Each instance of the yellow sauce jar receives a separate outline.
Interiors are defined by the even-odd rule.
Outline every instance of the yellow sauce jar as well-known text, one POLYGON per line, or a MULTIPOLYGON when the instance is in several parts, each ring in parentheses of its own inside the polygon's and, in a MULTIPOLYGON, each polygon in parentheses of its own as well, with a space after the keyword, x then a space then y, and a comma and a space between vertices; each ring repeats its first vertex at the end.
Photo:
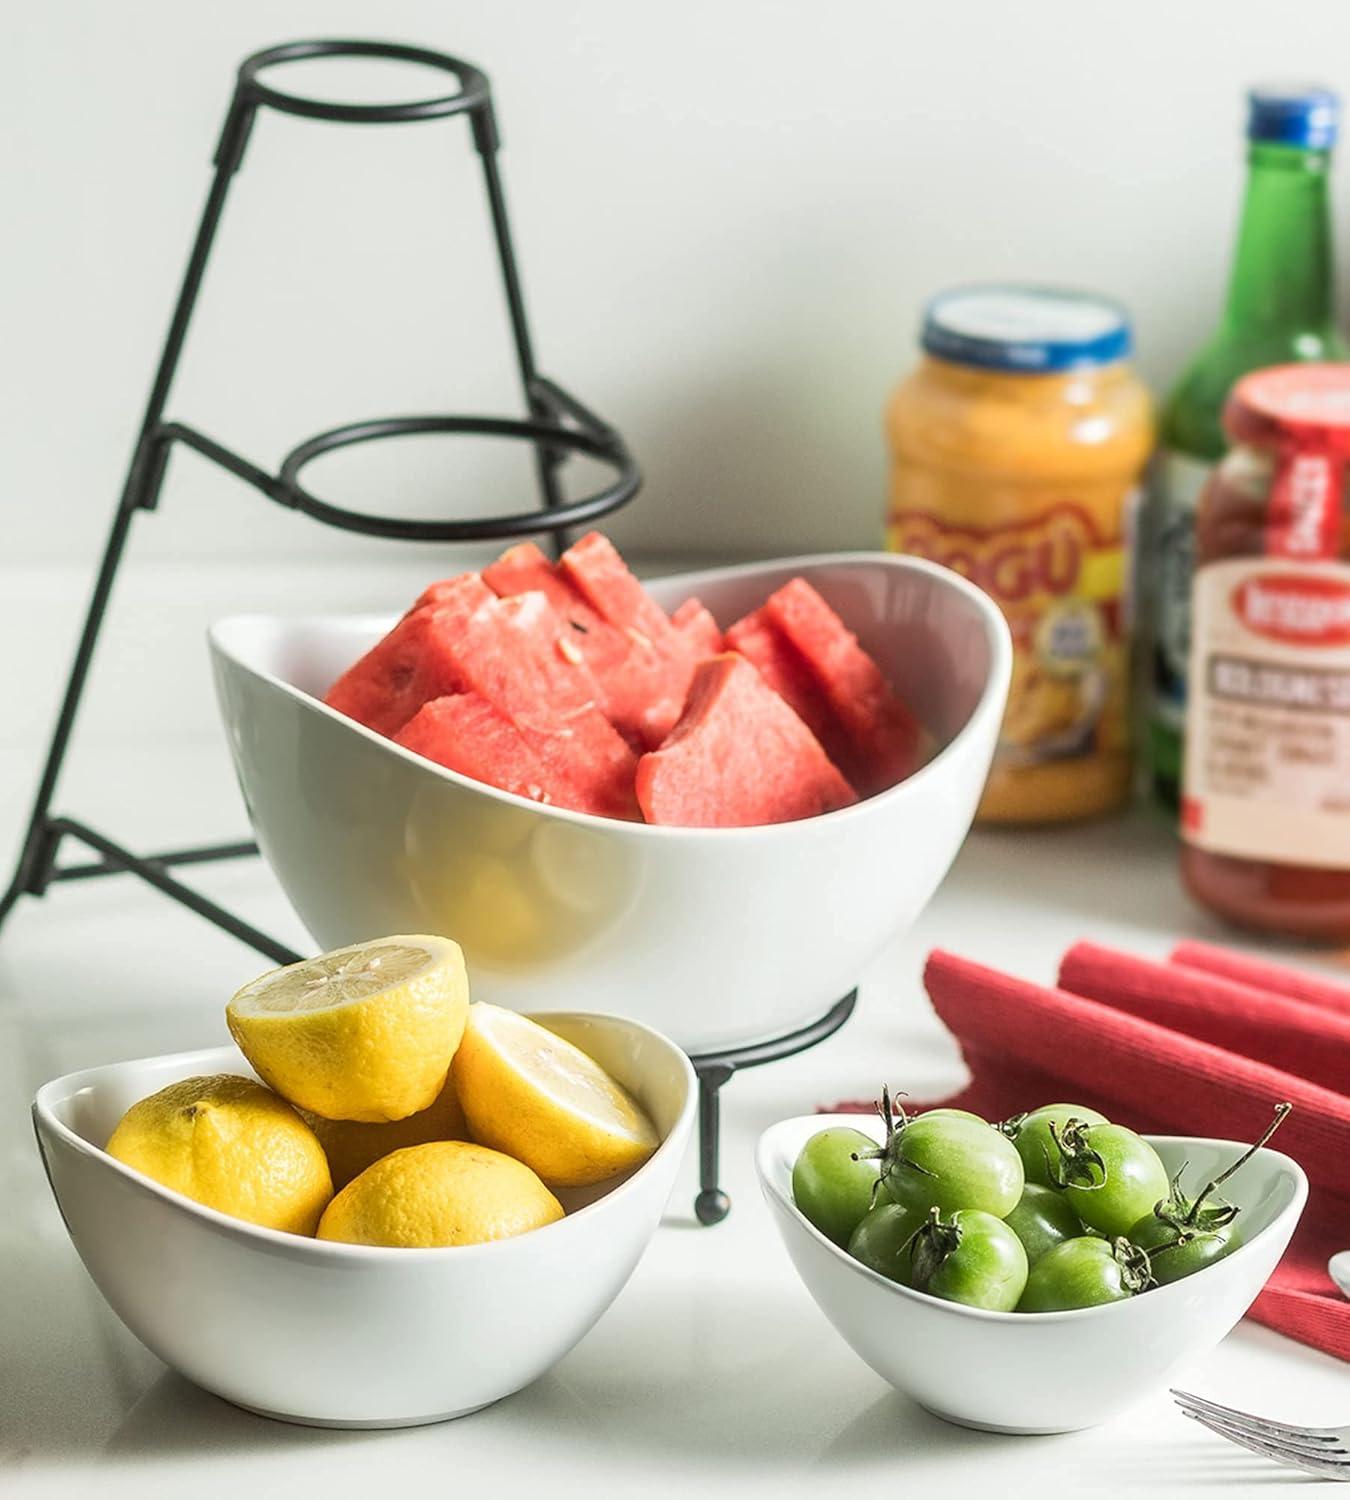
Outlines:
POLYGON ((1131 341, 1128 319, 1118 306, 1101 298, 1039 288, 975 287, 944 294, 929 305, 924 319, 922 364, 896 389, 885 415, 891 459, 887 544, 891 549, 932 559, 967 576, 999 602, 1013 633, 1014 669, 1007 714, 978 817, 987 821, 1040 822, 1097 815, 1119 805, 1129 793, 1129 548, 1142 474, 1153 444, 1153 419, 1149 393, 1127 363, 1131 341))

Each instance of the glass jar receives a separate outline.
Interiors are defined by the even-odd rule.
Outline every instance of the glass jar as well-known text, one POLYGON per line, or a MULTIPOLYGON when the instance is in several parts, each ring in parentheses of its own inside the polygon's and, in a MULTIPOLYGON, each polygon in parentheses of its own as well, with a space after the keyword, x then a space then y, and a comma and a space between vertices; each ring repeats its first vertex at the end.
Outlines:
POLYGON ((1183 878, 1194 898, 1243 926, 1340 943, 1350 938, 1350 511, 1347 507, 1346 467, 1350 460, 1350 364, 1304 364, 1264 369, 1237 382, 1225 408, 1225 428, 1233 446, 1204 489, 1198 515, 1182 810, 1183 878))
POLYGON ((1129 793, 1129 547, 1141 476, 1153 442, 1150 395, 1127 362, 1132 340, 1122 309, 1099 297, 1031 288, 988 287, 940 295, 927 309, 922 335, 925 358, 891 398, 886 419, 892 462, 887 544, 894 550, 930 558, 966 575, 999 602, 1012 630, 1014 677, 994 764, 978 814, 983 821, 1037 822, 1089 816, 1117 807, 1129 793))

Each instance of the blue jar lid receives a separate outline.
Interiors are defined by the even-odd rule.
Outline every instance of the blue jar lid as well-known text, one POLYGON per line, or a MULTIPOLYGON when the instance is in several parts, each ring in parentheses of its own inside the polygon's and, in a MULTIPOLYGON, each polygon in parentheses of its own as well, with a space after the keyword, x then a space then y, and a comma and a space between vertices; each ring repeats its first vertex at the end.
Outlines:
POLYGON ((957 363, 1010 372, 1050 373, 1111 363, 1129 356, 1132 345, 1128 316, 1116 302, 1090 294, 1031 286, 993 285, 955 289, 938 295, 926 307, 921 334, 922 348, 929 354, 957 363))
POLYGON ((1328 88, 1312 86, 1265 86, 1251 89, 1248 94, 1248 139, 1253 142, 1278 144, 1311 150, 1329 150, 1336 144, 1340 109, 1339 95, 1328 88))

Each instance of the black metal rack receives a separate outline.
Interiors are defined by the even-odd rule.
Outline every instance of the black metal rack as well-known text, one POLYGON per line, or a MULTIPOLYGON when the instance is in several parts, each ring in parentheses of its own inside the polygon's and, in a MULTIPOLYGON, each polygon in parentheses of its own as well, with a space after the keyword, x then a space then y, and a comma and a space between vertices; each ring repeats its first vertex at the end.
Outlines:
MULTIPOLYGON (((43 896, 53 884, 129 872, 281 965, 302 956, 175 878, 174 869, 257 854, 251 840, 140 855, 77 819, 53 814, 52 804, 112 591, 137 514, 156 510, 174 446, 183 444, 256 489, 268 499, 331 527, 368 536, 415 542, 461 543, 546 534, 556 553, 565 545, 567 529, 608 515, 635 497, 642 477, 620 434, 559 385, 538 373, 497 162, 499 138, 488 79, 479 68, 447 54, 414 46, 365 40, 311 40, 255 52, 241 63, 213 161, 213 175, 86 613, 11 884, 0 901, 0 925, 22 896, 43 896), (433 414, 373 419, 329 429, 296 445, 273 474, 190 425, 165 418, 165 410, 230 189, 259 114, 266 110, 345 125, 386 125, 466 116, 480 161, 526 413, 525 417, 433 414), (304 469, 317 458, 343 448, 395 437, 430 434, 484 436, 530 443, 535 451, 538 504, 504 515, 451 520, 404 519, 351 509, 322 499, 300 482, 304 469), (268 81, 269 69, 318 58, 368 58, 415 64, 442 72, 454 80, 453 92, 401 103, 344 103, 285 92, 268 81), (582 499, 565 501, 558 471, 575 454, 586 455, 613 470, 612 481, 582 499), (63 865, 57 858, 67 839, 81 844, 97 858, 63 865)), ((700 1078, 702 1171, 697 1213, 704 1224, 724 1218, 730 1204, 717 1185, 718 1091, 735 1070, 802 1050, 839 1028, 853 1008, 850 995, 810 1028, 750 1048, 694 1059, 700 1078)))

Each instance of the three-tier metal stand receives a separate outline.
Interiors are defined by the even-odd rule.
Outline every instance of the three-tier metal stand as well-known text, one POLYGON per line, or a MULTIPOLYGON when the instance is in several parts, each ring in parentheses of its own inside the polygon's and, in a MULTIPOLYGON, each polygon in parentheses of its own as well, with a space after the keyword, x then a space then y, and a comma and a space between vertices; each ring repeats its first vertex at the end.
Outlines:
MULTIPOLYGON (((54 884, 130 872, 280 965, 302 956, 176 878, 175 869, 257 854, 251 841, 139 854, 75 818, 53 814, 52 804, 114 584, 137 514, 157 509, 171 452, 182 444, 238 477, 272 501, 342 531, 412 542, 466 543, 546 534, 556 554, 565 545, 567 529, 608 515, 635 497, 642 477, 620 434, 537 368, 497 162, 499 138, 488 79, 479 68, 449 55, 415 46, 363 40, 313 40, 272 47, 247 57, 240 66, 213 161, 213 176, 96 578, 11 884, 0 902, 1 925, 22 896, 43 896, 54 884), (166 406, 230 189, 259 115, 268 110, 321 121, 354 125, 388 125, 465 116, 481 166, 526 413, 525 417, 435 414, 379 418, 333 428, 299 443, 273 474, 187 423, 165 418, 166 406), (416 434, 448 434, 505 438, 534 446, 538 494, 534 507, 501 515, 453 520, 404 519, 350 509, 322 499, 301 482, 304 468, 324 454, 363 443, 416 434), (322 58, 369 58, 419 65, 447 75, 449 92, 404 103, 345 103, 285 92, 269 80, 285 64, 322 58), (581 500, 565 501, 558 471, 576 453, 599 461, 614 473, 610 482, 581 500), (68 839, 86 847, 94 858, 62 864, 57 856, 68 839)), ((808 1028, 755 1046, 692 1059, 700 1077, 701 1191, 695 1208, 702 1223, 724 1218, 730 1204, 718 1186, 718 1094, 734 1071, 804 1050, 839 1028, 851 1012, 855 996, 849 995, 808 1028)))

